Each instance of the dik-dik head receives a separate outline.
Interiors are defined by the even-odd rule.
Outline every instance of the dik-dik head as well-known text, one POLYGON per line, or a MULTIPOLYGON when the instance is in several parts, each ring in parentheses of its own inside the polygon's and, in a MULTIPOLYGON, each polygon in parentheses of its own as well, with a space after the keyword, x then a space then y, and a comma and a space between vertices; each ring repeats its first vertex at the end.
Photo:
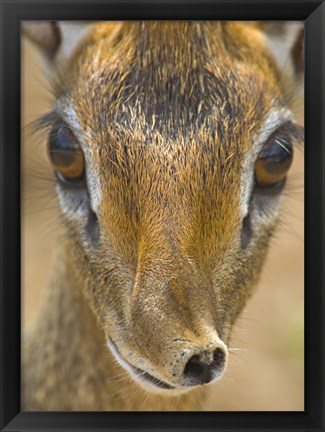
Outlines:
POLYGON ((232 327, 250 295, 258 278, 277 219, 295 142, 302 139, 302 133, 288 107, 288 94, 301 66, 301 35, 287 46, 286 59, 291 68, 284 79, 271 34, 263 25, 227 22, 178 22, 88 23, 86 27, 65 25, 48 22, 30 25, 25 31, 46 50, 50 62, 60 66, 54 90, 55 98, 51 113, 41 120, 49 129, 47 146, 56 181, 56 189, 69 243, 84 293, 104 331, 108 348, 136 381, 149 390, 176 393, 221 378, 227 363, 227 345, 232 327), (296 61, 291 63, 291 53, 296 61))

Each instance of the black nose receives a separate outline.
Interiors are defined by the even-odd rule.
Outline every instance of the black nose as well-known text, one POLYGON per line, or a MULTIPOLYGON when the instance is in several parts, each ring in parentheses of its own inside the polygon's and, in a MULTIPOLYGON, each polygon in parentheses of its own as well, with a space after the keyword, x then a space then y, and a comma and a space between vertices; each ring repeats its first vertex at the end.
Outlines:
POLYGON ((209 362, 205 361, 207 357, 205 352, 199 355, 193 355, 188 361, 185 366, 184 371, 184 384, 187 386, 193 386, 208 383, 218 376, 224 370, 226 354, 221 348, 217 348, 213 354, 213 360, 209 362))

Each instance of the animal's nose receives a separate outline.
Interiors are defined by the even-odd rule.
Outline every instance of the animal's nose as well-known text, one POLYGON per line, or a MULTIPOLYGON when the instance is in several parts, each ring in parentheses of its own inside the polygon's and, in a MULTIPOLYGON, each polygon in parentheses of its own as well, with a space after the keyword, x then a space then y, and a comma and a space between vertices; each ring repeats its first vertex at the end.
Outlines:
POLYGON ((184 386, 192 386, 209 383, 211 381, 221 375, 225 368, 226 360, 226 350, 221 347, 217 347, 214 351, 210 351, 204 350, 200 354, 196 354, 189 358, 185 366, 183 376, 184 374, 184 386))

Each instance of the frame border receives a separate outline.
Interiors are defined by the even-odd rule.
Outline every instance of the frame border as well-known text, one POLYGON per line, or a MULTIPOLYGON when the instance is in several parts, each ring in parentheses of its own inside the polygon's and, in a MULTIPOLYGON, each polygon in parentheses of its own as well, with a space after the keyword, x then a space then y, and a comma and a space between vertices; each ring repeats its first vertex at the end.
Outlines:
POLYGON ((66 430, 95 431, 186 430, 269 431, 274 430, 325 431, 324 401, 325 375, 324 295, 322 291, 324 284, 324 135, 324 79, 325 75, 324 64, 325 43, 324 38, 325 6, 322 0, 232 0, 188 1, 116 0, 112 1, 96 0, 41 1, 37 0, 0 0, 1 32, 1 80, 0 131, 1 135, 0 162, 0 355, 0 431, 53 431, 66 430), (305 194, 305 323, 305 412, 134 412, 20 412, 20 272, 20 147, 20 130, 17 126, 20 122, 20 20, 64 19, 69 20, 109 20, 126 19, 225 19, 248 20, 278 19, 287 20, 305 20, 306 61, 305 80, 305 165, 306 171, 305 194))

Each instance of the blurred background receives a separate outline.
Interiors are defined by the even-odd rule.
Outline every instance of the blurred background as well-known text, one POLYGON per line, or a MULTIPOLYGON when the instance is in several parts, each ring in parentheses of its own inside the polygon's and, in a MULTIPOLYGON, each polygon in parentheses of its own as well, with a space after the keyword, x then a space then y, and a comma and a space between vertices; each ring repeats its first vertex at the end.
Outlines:
MULTIPOLYGON (((235 327, 232 338, 229 365, 225 377, 219 382, 210 386, 211 392, 206 406, 206 410, 231 411, 304 411, 304 254, 304 234, 303 149, 296 149, 294 163, 291 169, 280 224, 273 240, 260 282, 253 296, 235 327)), ((50 109, 51 98, 42 63, 30 43, 23 39, 22 49, 22 191, 22 330, 26 329, 33 321, 37 313, 44 289, 48 283, 52 256, 60 226, 53 181, 46 154, 45 137, 32 133, 28 125, 50 109)), ((297 119, 303 124, 303 99, 297 95, 294 102, 297 119)))

